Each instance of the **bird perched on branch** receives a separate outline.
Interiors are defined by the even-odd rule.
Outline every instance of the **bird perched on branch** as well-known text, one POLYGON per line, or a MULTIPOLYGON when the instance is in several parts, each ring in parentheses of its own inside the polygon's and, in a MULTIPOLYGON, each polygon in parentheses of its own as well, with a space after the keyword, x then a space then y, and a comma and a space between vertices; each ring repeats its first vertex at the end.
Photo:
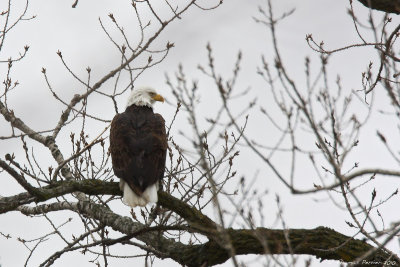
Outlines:
POLYGON ((156 92, 153 88, 147 87, 142 87, 132 91, 128 99, 125 112, 115 115, 111 124, 110 135, 110 150, 114 174, 120 178, 120 188, 123 193, 123 202, 127 205, 132 207, 139 206, 144 206, 148 203, 156 203, 158 199, 157 194, 160 180, 163 178, 166 158, 167 142, 165 127, 165 122, 162 116, 153 112, 153 104, 157 101, 164 102, 164 98, 156 92))

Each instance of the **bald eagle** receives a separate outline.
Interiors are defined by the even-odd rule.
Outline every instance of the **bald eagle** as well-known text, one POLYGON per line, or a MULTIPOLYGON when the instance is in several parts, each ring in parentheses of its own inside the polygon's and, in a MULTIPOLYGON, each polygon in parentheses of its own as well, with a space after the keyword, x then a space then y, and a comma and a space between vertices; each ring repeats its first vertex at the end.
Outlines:
POLYGON ((115 175, 120 178, 120 188, 123 193, 123 203, 131 207, 140 206, 144 206, 148 203, 156 203, 158 199, 157 194, 159 182, 163 177, 166 158, 167 142, 165 127, 165 121, 161 115, 153 113, 153 104, 157 101, 164 102, 164 98, 153 89, 148 87, 143 87, 132 91, 128 99, 125 112, 115 115, 111 124, 110 135, 110 151, 112 159, 112 164, 115 175))

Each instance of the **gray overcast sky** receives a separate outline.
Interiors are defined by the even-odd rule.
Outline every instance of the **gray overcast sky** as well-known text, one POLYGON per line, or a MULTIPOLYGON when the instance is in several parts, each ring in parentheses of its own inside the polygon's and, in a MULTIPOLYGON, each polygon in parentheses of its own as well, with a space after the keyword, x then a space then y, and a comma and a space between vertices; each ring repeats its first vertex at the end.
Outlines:
MULTIPOLYGON (((75 72, 85 77, 87 65, 92 69, 93 80, 100 78, 119 62, 118 53, 100 28, 99 17, 107 27, 112 28, 107 15, 112 12, 124 28, 131 29, 130 36, 136 39, 131 10, 127 9, 130 1, 96 1, 80 0, 76 9, 71 9, 72 1, 59 1, 43 0, 31 2, 27 13, 38 16, 33 20, 19 24, 8 38, 0 57, 4 59, 20 51, 25 44, 30 46, 28 57, 16 67, 14 74, 21 84, 11 97, 9 103, 19 116, 27 121, 37 129, 49 129, 57 120, 63 107, 53 100, 41 73, 41 68, 45 66, 56 91, 68 99, 76 92, 77 84, 61 64, 55 51, 61 50, 64 58, 75 72)), ((218 8, 208 12, 192 9, 183 15, 182 20, 175 21, 162 34, 156 43, 161 47, 168 41, 173 42, 176 46, 162 63, 147 71, 137 80, 137 84, 152 85, 169 99, 173 99, 165 84, 165 72, 172 76, 180 62, 185 67, 187 76, 194 79, 202 77, 196 65, 206 63, 206 44, 210 43, 213 47, 217 66, 222 73, 231 73, 238 50, 243 51, 243 61, 240 85, 244 87, 251 86, 259 95, 259 101, 272 101, 261 97, 266 85, 256 73, 256 68, 261 64, 260 54, 270 56, 272 47, 267 29, 254 21, 252 17, 258 16, 258 6, 266 7, 266 1, 260 0, 245 1, 235 0, 226 1, 218 8)), ((346 14, 349 1, 317 0, 281 0, 273 2, 277 14, 295 8, 295 13, 279 25, 278 34, 285 60, 290 62, 288 68, 299 81, 304 74, 304 56, 318 60, 305 41, 306 34, 312 33, 316 40, 324 40, 327 48, 335 48, 351 43, 356 38, 350 17, 346 14)), ((287 226, 294 228, 311 228, 319 226, 328 226, 347 235, 351 233, 343 220, 349 220, 347 213, 334 207, 329 201, 314 202, 315 198, 327 200, 326 195, 308 196, 291 196, 281 183, 257 160, 246 160, 246 153, 240 158, 238 171, 252 176, 259 168, 262 176, 269 179, 258 179, 258 185, 269 190, 269 214, 275 214, 276 206, 274 199, 277 192, 281 196, 287 226)), ((357 89, 360 85, 360 73, 374 56, 362 50, 341 53, 331 61, 332 83, 339 72, 347 89, 357 89), (351 54, 351 63, 347 60, 351 54)), ((10 233, 13 237, 34 238, 50 228, 15 213, 0 216, 0 231, 10 233)), ((3 267, 22 266, 28 252, 20 242, 7 240, 0 236, 0 263, 3 267)), ((94 266, 79 253, 63 256, 54 266, 69 266, 73 263, 79 266, 94 266)), ((10 195, 21 191, 15 182, 1 174, 0 196, 10 195)), ((363 166, 373 163, 377 165, 392 166, 383 153, 378 158, 360 157, 363 166)), ((46 247, 53 243, 45 243, 33 257, 29 266, 36 266, 48 255, 46 247)), ((159 104, 155 109, 164 115, 167 121, 173 116, 174 107, 159 104)), ((263 138, 256 117, 249 122, 250 135, 263 138)), ((1 143, 0 156, 12 152, 18 142, 1 143)), ((214 100, 203 93, 201 108, 206 111, 214 100)), ((371 135, 364 138, 373 138, 376 128, 382 125, 386 127, 389 122, 381 119, 371 129, 371 135)), ((316 260, 312 266, 338 266, 337 262, 318 264, 316 260)), ((110 112, 100 104, 92 110, 100 112, 110 112)), ((158 266, 176 266, 169 261, 161 261, 158 266)), ((355 2, 356 7, 364 17, 366 10, 355 2)), ((388 221, 392 221, 393 211, 389 209, 386 213, 388 221)), ((178 121, 178 128, 184 128, 186 121, 178 121)), ((126 103, 122 101, 118 105, 121 110, 126 103)), ((43 160, 52 160, 43 154, 43 160)), ((110 113, 108 118, 112 119, 115 113, 110 113)), ((303 188, 310 188, 311 184, 307 183, 303 188)), ((66 218, 56 218, 60 223, 66 218)), ((74 232, 72 222, 69 231, 74 232)), ((394 245, 394 251, 398 251, 398 245, 394 245)), ((281 167, 286 162, 277 162, 281 167)), ((0 129, 0 135, 4 134, 4 129, 0 129)), ((223 266, 231 266, 229 261, 223 266)), ((394 188, 389 186, 382 191, 394 188)), ((20 5, 15 1, 16 9, 20 5)))

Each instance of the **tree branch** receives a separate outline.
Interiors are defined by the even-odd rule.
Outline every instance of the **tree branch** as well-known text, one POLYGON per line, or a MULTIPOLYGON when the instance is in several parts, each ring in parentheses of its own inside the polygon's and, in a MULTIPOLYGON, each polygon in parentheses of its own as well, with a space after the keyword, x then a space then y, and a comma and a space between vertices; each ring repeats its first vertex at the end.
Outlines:
MULTIPOLYGON (((32 195, 37 196, 36 188, 29 184, 27 180, 15 170, 4 161, 0 159, 0 167, 3 169, 13 177, 24 189, 32 195)), ((11 158, 8 153, 7 155, 10 157, 10 161, 11 159, 11 158)))
MULTIPOLYGON (((169 209, 178 214, 187 221, 194 231, 209 236, 209 241, 203 244, 187 245, 167 238, 155 232, 140 232, 145 226, 126 217, 121 216, 104 206, 86 201, 81 201, 53 207, 46 210, 46 205, 42 205, 43 212, 65 209, 74 211, 91 218, 98 220, 103 224, 127 235, 134 234, 137 239, 158 250, 163 254, 184 265, 191 266, 200 266, 204 264, 211 266, 225 262, 231 257, 223 246, 219 244, 218 232, 214 230, 216 225, 212 220, 190 205, 164 192, 159 192, 159 205, 169 209), (214 237, 210 239, 210 233, 214 233, 214 237)), ((252 254, 303 254, 312 255, 322 260, 330 259, 351 262, 361 256, 375 248, 366 242, 346 236, 326 227, 320 227, 313 229, 300 229, 274 230, 265 228, 247 229, 226 229, 237 255, 252 254)), ((60 181, 46 187, 36 189, 44 198, 33 197, 28 193, 23 193, 15 196, 0 198, 0 214, 12 210, 19 210, 23 213, 24 207, 19 206, 33 202, 39 202, 77 191, 90 195, 122 195, 117 182, 105 182, 97 180, 85 180, 81 181, 60 181)), ((383 263, 392 257, 383 250, 378 250, 365 260, 383 263)), ((398 264, 396 257, 391 260, 398 264)))

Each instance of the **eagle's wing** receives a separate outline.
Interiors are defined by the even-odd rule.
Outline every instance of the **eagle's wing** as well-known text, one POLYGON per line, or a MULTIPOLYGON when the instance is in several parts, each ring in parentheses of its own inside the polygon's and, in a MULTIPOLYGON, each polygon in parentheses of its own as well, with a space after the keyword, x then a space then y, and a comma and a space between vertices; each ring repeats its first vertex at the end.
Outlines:
POLYGON ((163 178, 166 157, 167 143, 164 118, 158 114, 151 113, 149 114, 136 114, 138 115, 124 113, 116 115, 112 122, 110 133, 110 151, 115 175, 124 180, 135 193, 140 196, 148 186, 157 183, 159 179, 163 178))
POLYGON ((109 149, 111 154, 114 173, 117 177, 122 178, 125 174, 125 170, 129 164, 132 157, 127 145, 126 146, 126 141, 132 133, 129 134, 129 131, 133 131, 129 125, 130 124, 129 120, 124 113, 121 114, 116 114, 113 119, 111 124, 110 133, 110 147, 109 149))
POLYGON ((157 178, 156 183, 159 180, 163 179, 166 160, 166 156, 168 145, 166 130, 165 125, 165 121, 161 115, 159 114, 155 114, 154 119, 154 127, 155 131, 154 133, 156 136, 157 142, 157 148, 155 149, 159 152, 157 152, 160 156, 157 161, 157 166, 156 170, 157 170, 156 176, 157 178))

